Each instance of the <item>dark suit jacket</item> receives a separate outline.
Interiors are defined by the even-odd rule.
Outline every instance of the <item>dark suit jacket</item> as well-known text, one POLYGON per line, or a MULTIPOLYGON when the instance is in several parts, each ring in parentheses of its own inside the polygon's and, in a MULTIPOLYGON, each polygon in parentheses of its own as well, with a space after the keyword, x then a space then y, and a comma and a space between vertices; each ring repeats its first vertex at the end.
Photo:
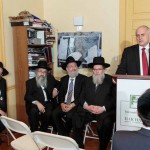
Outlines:
MULTIPOLYGON (((77 106, 78 105, 79 97, 82 91, 85 84, 85 81, 87 77, 85 75, 79 74, 78 75, 75 80, 74 93, 74 100, 75 98, 74 102, 77 106)), ((69 77, 67 74, 66 76, 62 77, 61 80, 61 85, 58 97, 60 103, 64 103, 65 99, 65 96, 67 92, 68 87, 69 77)))
MULTIPOLYGON (((140 75, 140 62, 139 49, 139 45, 133 45, 133 46, 125 48, 123 52, 121 62, 117 69, 116 74, 121 74, 136 75, 140 75)), ((149 73, 148 73, 150 76, 150 64, 149 67, 149 73)), ((150 55, 149 56, 150 58, 150 55)))
POLYGON ((142 128, 141 130, 137 131, 117 131, 114 135, 113 137, 112 150, 149 150, 150 148, 150 130, 149 130, 142 128))
POLYGON ((96 92, 95 90, 95 86, 93 83, 93 81, 92 76, 87 78, 86 83, 84 86, 84 89, 81 95, 80 100, 80 105, 77 110, 77 114, 73 117, 75 118, 73 123, 77 128, 81 128, 79 127, 83 126, 85 117, 87 110, 85 110, 84 111, 83 106, 86 101, 88 105, 105 106, 106 110, 106 111, 99 115, 97 115, 97 118, 99 121, 104 119, 104 118, 108 116, 112 116, 114 119, 115 121, 116 103, 115 88, 113 83, 112 82, 112 77, 109 75, 105 74, 105 78, 102 84, 98 86, 96 92))
POLYGON ((105 74, 105 78, 102 84, 98 86, 96 92, 95 90, 95 86, 93 82, 92 76, 88 78, 84 87, 84 90, 82 94, 81 101, 81 103, 82 107, 85 101, 89 104, 87 105, 90 105, 105 106, 105 107, 107 111, 108 112, 112 110, 114 110, 115 106, 115 101, 114 84, 112 82, 112 77, 109 75, 105 74))
POLYGON ((4 78, 0 78, 0 92, 1 90, 0 99, 0 109, 1 109, 5 112, 7 112, 7 96, 6 92, 7 88, 6 81, 4 78))
MULTIPOLYGON (((36 105, 32 104, 33 101, 37 100, 43 104, 44 106, 44 100, 45 100, 43 92, 41 87, 39 88, 37 87, 36 80, 37 79, 33 78, 26 81, 26 90, 25 97, 26 105, 26 109, 27 113, 29 112, 31 108, 35 106, 36 105)), ((52 75, 48 75, 47 78, 47 88, 45 90, 48 98, 48 102, 52 102, 52 92, 55 87, 57 88, 58 86, 58 81, 56 80, 55 79, 52 75)))
MULTIPOLYGON (((0 109, 4 111, 5 112, 7 112, 7 95, 6 91, 7 89, 6 80, 4 78, 0 78, 0 109)), ((1 121, 0 122, 0 132, 5 129, 5 128, 1 121)))

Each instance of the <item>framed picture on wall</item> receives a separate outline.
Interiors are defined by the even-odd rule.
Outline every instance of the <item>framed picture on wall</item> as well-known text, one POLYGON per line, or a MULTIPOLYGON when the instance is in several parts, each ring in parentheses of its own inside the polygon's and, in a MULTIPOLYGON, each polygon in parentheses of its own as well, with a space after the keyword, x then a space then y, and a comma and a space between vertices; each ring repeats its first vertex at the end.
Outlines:
POLYGON ((101 54, 101 49, 102 33, 100 32, 66 32, 64 33, 58 33, 58 67, 60 67, 62 63, 64 63, 65 62, 67 57, 72 56, 73 56, 75 60, 77 60, 82 61, 81 68, 87 68, 87 65, 92 62, 94 57, 102 55, 101 54))

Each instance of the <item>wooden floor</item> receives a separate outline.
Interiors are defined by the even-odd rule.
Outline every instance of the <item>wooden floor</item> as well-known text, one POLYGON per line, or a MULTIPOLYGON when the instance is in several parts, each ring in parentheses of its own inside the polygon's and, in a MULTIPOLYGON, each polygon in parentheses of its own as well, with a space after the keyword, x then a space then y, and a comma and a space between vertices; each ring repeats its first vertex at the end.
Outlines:
MULTIPOLYGON (((95 139, 86 139, 85 145, 85 149, 88 150, 98 150, 99 141, 95 139)), ((9 144, 8 146, 7 139, 5 136, 0 136, 0 138, 5 142, 0 145, 0 150, 13 150, 9 144)), ((110 150, 111 144, 111 142, 108 146, 107 150, 110 150)), ((10 137, 10 141, 12 141, 11 135, 10 137)))

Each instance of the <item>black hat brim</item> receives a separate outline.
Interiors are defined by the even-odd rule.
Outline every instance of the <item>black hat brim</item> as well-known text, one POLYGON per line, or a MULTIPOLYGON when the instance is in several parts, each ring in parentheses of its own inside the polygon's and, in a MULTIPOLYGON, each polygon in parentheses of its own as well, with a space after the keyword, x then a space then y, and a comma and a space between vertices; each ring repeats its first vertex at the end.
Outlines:
POLYGON ((66 70, 66 68, 68 64, 73 62, 77 64, 78 68, 81 64, 81 61, 71 61, 67 63, 63 63, 61 66, 63 70, 66 70))
POLYGON ((33 70, 38 69, 40 68, 45 69, 49 71, 52 70, 51 68, 43 66, 44 67, 40 66, 41 67, 37 66, 33 66, 32 68, 33 70))
POLYGON ((8 75, 10 73, 4 68, 2 68, 3 70, 2 76, 8 75))
POLYGON ((110 64, 106 63, 92 63, 88 64, 88 66, 89 68, 93 68, 94 65, 101 65, 105 67, 106 68, 110 67, 110 64))

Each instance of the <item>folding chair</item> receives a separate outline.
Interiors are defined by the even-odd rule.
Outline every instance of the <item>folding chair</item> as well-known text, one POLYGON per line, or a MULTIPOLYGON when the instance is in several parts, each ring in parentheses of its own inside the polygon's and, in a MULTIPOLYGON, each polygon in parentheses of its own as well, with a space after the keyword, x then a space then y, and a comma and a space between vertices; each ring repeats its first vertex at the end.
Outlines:
MULTIPOLYGON (((85 129, 83 142, 85 145, 85 142, 86 138, 97 139, 99 139, 98 135, 96 134, 92 128, 92 124, 95 123, 97 123, 97 121, 95 120, 91 121, 90 123, 86 124, 86 128, 85 129)), ((112 137, 115 131, 115 124, 114 122, 112 135, 112 137)), ((110 142, 112 142, 112 138, 111 137, 110 142)))
POLYGON ((36 144, 36 143, 33 139, 31 132, 29 128, 24 122, 18 121, 14 119, 4 116, 1 116, 0 119, 10 134, 14 140, 11 143, 11 145, 14 149, 19 150, 38 150, 44 148, 43 146, 36 144), (18 138, 16 138, 13 132, 19 133, 24 135, 18 138))
POLYGON ((81 150, 78 146, 78 145, 72 138, 64 136, 54 134, 42 132, 40 131, 36 131, 32 133, 33 136, 35 141, 39 144, 41 144, 47 146, 49 148, 53 148, 55 150, 81 150))
POLYGON ((97 121, 95 120, 91 121, 90 123, 86 124, 84 135, 83 143, 85 144, 85 142, 86 138, 99 139, 98 135, 93 131, 92 126, 93 123, 97 123, 97 121))
POLYGON ((53 126, 49 125, 47 129, 51 132, 49 133, 53 133, 53 126))
MULTIPOLYGON (((53 126, 51 125, 49 125, 47 129, 50 133, 53 133, 53 126)), ((39 123, 39 129, 41 125, 41 124, 40 120, 39 123)))

